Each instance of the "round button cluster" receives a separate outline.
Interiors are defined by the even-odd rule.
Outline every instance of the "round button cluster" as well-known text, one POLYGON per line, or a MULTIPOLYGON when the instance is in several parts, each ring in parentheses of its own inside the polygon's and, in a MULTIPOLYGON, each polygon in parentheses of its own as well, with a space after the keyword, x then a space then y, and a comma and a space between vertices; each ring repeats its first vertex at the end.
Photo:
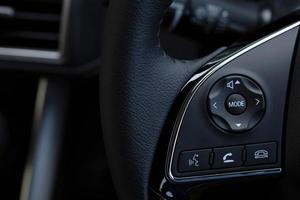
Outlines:
POLYGON ((233 76, 228 76, 223 78, 216 83, 214 85, 211 89, 208 96, 208 108, 213 122, 220 128, 230 132, 243 132, 252 129, 260 121, 263 116, 265 109, 265 101, 263 92, 261 88, 252 80, 244 76, 235 75, 233 76))

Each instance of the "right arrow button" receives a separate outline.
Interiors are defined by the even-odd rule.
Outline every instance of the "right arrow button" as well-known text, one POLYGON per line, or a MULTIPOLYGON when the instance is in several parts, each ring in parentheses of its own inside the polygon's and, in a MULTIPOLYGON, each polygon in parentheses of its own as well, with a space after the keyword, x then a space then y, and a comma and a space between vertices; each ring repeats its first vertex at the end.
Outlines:
POLYGON ((265 108, 264 97, 261 95, 256 95, 252 97, 253 101, 252 99, 252 103, 254 110, 255 113, 257 111, 265 108))
POLYGON ((256 104, 257 107, 261 102, 259 99, 255 98, 256 104))

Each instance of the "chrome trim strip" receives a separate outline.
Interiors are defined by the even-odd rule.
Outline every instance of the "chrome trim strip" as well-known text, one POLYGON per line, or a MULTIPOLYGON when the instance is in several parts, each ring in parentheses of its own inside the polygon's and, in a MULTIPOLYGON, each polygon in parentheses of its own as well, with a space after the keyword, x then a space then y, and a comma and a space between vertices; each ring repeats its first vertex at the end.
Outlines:
POLYGON ((65 55, 66 47, 66 41, 68 29, 69 15, 70 14, 71 2, 73 0, 64 0, 62 7, 61 20, 59 35, 59 39, 58 50, 56 51, 32 49, 28 48, 20 48, 4 47, 0 47, 0 58, 10 59, 10 58, 18 60, 23 59, 33 61, 38 60, 53 61, 58 62, 62 61, 65 55))
POLYGON ((192 176, 188 178, 188 179, 184 177, 179 177, 181 178, 175 177, 177 178, 172 180, 177 182, 196 181, 207 181, 220 179, 233 178, 241 177, 256 176, 268 175, 273 174, 277 174, 282 172, 282 169, 280 168, 274 168, 270 169, 254 170, 235 172, 225 173, 215 174, 196 176, 192 176))
MULTIPOLYGON (((38 127, 42 120, 42 116, 43 114, 46 101, 46 97, 48 89, 48 80, 45 78, 41 78, 39 81, 38 85, 36 101, 34 111, 34 117, 33 126, 32 130, 33 134, 31 143, 33 144, 37 136, 38 127)), ((20 200, 28 200, 29 198, 30 189, 32 181, 33 175, 33 152, 30 152, 27 162, 24 169, 23 176, 20 193, 20 200)))
POLYGON ((61 57, 61 53, 57 51, 36 50, 30 49, 12 48, 8 48, 0 47, 0 56, 13 57, 25 58, 38 59, 44 59, 55 60, 59 60, 61 57))
POLYGON ((66 48, 67 36, 69 27, 68 26, 70 18, 71 6, 71 4, 72 0, 64 0, 62 14, 61 18, 60 31, 59 45, 60 57, 61 57, 60 59, 64 58, 66 55, 66 48))
POLYGON ((36 98, 33 122, 32 132, 29 152, 24 171, 22 183, 22 187, 20 193, 20 200, 49 200, 53 199, 53 190, 55 187, 55 183, 62 150, 63 140, 64 122, 66 118, 66 112, 68 104, 69 92, 69 86, 68 81, 53 79, 53 80, 42 77, 39 81, 38 89, 36 98))
POLYGON ((210 69, 202 73, 203 77, 199 81, 192 89, 186 98, 183 105, 180 110, 180 113, 173 130, 172 135, 173 143, 169 145, 168 159, 166 170, 168 178, 172 181, 177 182, 196 181, 217 179, 248 176, 268 174, 275 173, 279 173, 283 170, 280 168, 276 168, 259 170, 245 171, 226 173, 208 175, 204 175, 184 177, 177 177, 172 174, 172 169, 174 154, 180 128, 184 118, 187 109, 196 92, 211 75, 224 66, 242 55, 259 46, 299 26, 300 25, 300 21, 292 24, 253 43, 240 50, 240 51, 218 64, 214 66, 210 69), (169 154, 170 150, 172 154, 169 154))

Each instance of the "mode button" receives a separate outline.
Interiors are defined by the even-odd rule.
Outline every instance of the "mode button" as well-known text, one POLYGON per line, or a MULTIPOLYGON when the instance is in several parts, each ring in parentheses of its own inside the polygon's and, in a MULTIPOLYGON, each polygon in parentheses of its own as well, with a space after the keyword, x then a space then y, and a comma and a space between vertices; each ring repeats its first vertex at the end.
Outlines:
POLYGON ((243 113, 246 110, 247 106, 247 102, 245 97, 239 94, 232 94, 227 98, 225 103, 226 109, 229 113, 235 115, 239 115, 243 113))

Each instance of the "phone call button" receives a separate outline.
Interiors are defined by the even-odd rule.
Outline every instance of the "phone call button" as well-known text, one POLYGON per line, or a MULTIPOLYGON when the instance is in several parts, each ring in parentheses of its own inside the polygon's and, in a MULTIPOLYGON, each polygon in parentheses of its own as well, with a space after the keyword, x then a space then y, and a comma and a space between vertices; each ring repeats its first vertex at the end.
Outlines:
POLYGON ((213 168, 218 169, 223 168, 238 167, 243 165, 243 161, 242 157, 243 151, 243 146, 235 146, 233 147, 215 148, 214 151, 214 157, 213 168))
POLYGON ((246 165, 253 165, 270 164, 275 163, 277 159, 277 144, 274 142, 270 142, 272 143, 255 144, 246 146, 247 154, 247 158, 246 165))

